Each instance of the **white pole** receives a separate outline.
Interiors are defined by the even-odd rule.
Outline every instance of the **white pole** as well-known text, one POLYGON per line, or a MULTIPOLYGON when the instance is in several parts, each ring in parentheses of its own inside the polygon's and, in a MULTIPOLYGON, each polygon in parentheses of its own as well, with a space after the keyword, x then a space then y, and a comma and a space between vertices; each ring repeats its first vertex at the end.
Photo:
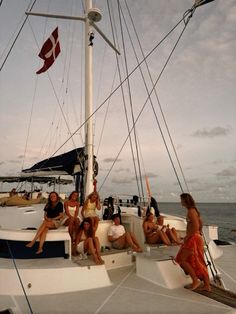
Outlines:
POLYGON ((91 115, 93 111, 93 87, 92 64, 92 47, 89 40, 92 29, 90 22, 87 16, 89 9, 92 8, 92 0, 86 0, 85 7, 86 5, 85 12, 85 121, 87 121, 85 125, 85 148, 86 160, 85 165, 86 169, 85 174, 85 197, 93 191, 93 131, 93 121, 92 117, 88 120, 91 115))

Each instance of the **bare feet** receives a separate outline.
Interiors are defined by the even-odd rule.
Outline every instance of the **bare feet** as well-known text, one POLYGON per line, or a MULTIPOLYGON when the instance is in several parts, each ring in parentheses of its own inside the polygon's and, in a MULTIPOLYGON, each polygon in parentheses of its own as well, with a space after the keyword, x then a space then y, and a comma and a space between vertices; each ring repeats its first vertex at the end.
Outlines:
POLYGON ((36 243, 32 241, 30 242, 27 244, 26 243, 26 247, 30 247, 28 248, 34 247, 32 246, 36 243))
POLYGON ((105 263, 103 259, 102 259, 100 255, 98 258, 101 264, 104 264, 105 263))
POLYGON ((101 265, 101 260, 100 262, 99 258, 94 256, 93 258, 95 263, 98 265, 101 265))
POLYGON ((204 286, 200 286, 195 290, 200 291, 206 291, 211 292, 211 287, 209 286, 202 285, 204 286))
POLYGON ((132 248, 134 252, 139 252, 139 253, 143 252, 143 251, 140 247, 134 246, 132 248))
POLYGON ((38 249, 38 251, 36 251, 36 254, 40 254, 44 251, 42 249, 38 249))
POLYGON ((190 290, 194 290, 200 287, 201 283, 201 281, 199 280, 195 281, 194 281, 191 286, 190 289, 190 290))

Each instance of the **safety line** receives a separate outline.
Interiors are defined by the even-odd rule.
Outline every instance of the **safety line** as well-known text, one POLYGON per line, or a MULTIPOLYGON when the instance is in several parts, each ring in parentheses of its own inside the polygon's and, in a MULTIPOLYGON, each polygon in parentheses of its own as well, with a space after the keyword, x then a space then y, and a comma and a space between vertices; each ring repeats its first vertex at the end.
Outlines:
POLYGON ((118 285, 111 293, 104 301, 99 307, 94 314, 100 313, 99 312, 106 304, 116 292, 127 279, 131 274, 134 270, 134 265, 131 270, 122 280, 118 285))

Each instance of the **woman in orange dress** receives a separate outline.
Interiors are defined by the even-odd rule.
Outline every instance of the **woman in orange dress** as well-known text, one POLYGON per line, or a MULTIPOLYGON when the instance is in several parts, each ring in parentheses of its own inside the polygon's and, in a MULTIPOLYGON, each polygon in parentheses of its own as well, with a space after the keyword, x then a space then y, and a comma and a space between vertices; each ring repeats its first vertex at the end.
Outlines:
POLYGON ((186 193, 180 194, 181 202, 182 206, 187 209, 187 223, 186 236, 182 245, 176 257, 176 261, 187 274, 189 274, 192 280, 192 283, 189 288, 192 290, 199 288, 204 290, 210 291, 210 284, 209 277, 206 264, 204 258, 204 244, 201 233, 202 233, 202 221, 200 215, 200 213, 197 208, 195 202, 190 194, 186 193), (205 284, 200 288, 201 285, 201 280, 205 284))

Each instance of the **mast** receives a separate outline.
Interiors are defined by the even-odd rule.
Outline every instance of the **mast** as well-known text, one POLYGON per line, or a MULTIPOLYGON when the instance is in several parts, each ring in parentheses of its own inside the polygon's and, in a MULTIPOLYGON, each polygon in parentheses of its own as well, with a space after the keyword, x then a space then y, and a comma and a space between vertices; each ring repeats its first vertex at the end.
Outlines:
POLYGON ((93 120, 91 116, 93 111, 93 86, 92 65, 93 61, 92 46, 90 42, 90 39, 92 35, 93 31, 88 15, 89 11, 92 7, 92 0, 86 0, 85 5, 85 121, 87 121, 85 124, 85 183, 84 185, 85 189, 84 194, 85 197, 92 192, 93 188, 93 158, 94 154, 93 139, 93 120))
POLYGON ((93 43, 92 41, 94 37, 93 30, 94 28, 106 42, 116 53, 121 54, 95 23, 100 21, 102 17, 100 10, 92 7, 92 0, 85 0, 85 16, 81 17, 75 16, 69 16, 54 14, 40 13, 30 12, 26 12, 27 15, 40 16, 59 19, 63 19, 83 21, 85 24, 85 122, 85 160, 84 193, 83 197, 86 198, 93 190, 94 168, 94 157, 93 134, 93 120, 92 116, 93 110, 93 77, 92 73, 93 53, 92 55, 93 43))

